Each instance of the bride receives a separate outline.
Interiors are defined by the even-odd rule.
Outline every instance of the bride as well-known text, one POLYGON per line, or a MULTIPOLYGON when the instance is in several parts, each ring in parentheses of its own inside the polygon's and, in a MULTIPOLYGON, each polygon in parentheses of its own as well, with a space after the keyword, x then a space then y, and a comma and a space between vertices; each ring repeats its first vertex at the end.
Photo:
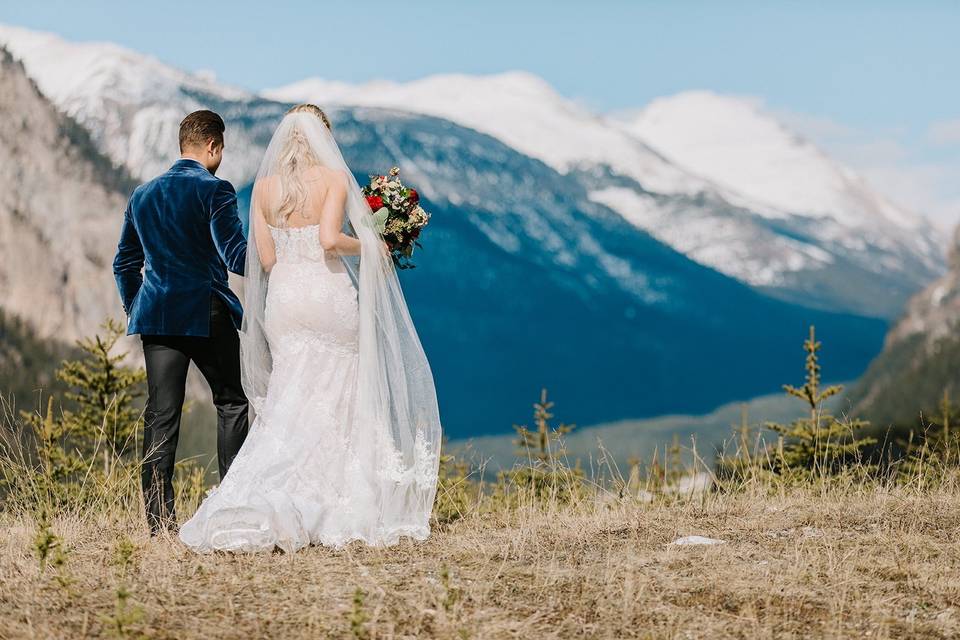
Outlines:
POLYGON ((180 539, 194 551, 268 551, 278 547, 288 553, 311 544, 341 547, 355 540, 378 546, 397 544, 401 536, 425 540, 436 487, 441 431, 433 377, 408 312, 391 259, 370 220, 371 213, 334 140, 325 114, 315 105, 301 104, 288 111, 269 144, 255 182, 251 203, 241 350, 244 387, 255 415, 249 435, 220 486, 210 492, 196 513, 180 530, 180 539))

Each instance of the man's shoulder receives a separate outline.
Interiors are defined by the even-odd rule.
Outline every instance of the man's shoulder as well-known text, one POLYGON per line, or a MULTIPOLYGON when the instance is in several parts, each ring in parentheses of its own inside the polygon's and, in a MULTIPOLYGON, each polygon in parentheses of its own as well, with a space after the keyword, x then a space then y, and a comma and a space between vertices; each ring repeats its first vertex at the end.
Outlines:
POLYGON ((235 194, 236 190, 234 186, 230 181, 218 178, 212 176, 217 182, 217 190, 221 192, 225 192, 235 194))
POLYGON ((128 200, 132 203, 138 202, 146 196, 154 191, 164 175, 161 175, 141 184, 135 188, 128 200))
POLYGON ((228 181, 220 178, 204 169, 205 170, 193 171, 190 172, 190 177, 196 180, 207 190, 214 193, 220 193, 224 192, 235 193, 233 185, 228 181))
POLYGON ((212 190, 221 189, 226 189, 233 190, 233 185, 229 182, 218 177, 208 171, 199 165, 195 167, 191 166, 184 168, 174 167, 150 181, 144 184, 139 188, 149 188, 149 185, 160 183, 180 182, 186 184, 198 185, 212 190))
POLYGON ((181 192, 188 193, 196 193, 202 201, 214 205, 227 199, 236 199, 236 191, 231 182, 219 178, 198 165, 195 171, 193 167, 179 167, 175 165, 170 170, 138 186, 130 197, 130 205, 135 209, 144 202, 148 202, 157 197, 162 197, 166 194, 181 192))

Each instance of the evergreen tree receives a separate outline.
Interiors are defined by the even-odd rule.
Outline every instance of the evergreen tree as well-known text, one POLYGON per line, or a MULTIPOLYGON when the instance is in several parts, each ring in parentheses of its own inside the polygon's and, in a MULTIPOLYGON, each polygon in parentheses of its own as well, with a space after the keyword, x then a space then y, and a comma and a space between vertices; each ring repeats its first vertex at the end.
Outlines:
POLYGON ((515 443, 520 449, 517 454, 527 458, 530 463, 498 474, 501 493, 507 480, 519 488, 530 492, 536 500, 556 499, 562 502, 570 501, 579 490, 582 482, 583 473, 579 467, 570 468, 564 461, 565 452, 562 446, 562 436, 572 431, 576 425, 562 423, 553 429, 548 422, 555 416, 549 411, 555 404, 548 400, 546 389, 542 389, 539 402, 534 403, 534 421, 536 428, 532 430, 527 425, 513 425, 517 435, 515 443))
POLYGON ((847 460, 858 455, 863 447, 876 443, 875 439, 865 437, 857 438, 855 433, 870 424, 859 419, 839 420, 824 410, 825 401, 843 391, 842 385, 821 386, 821 370, 818 353, 822 345, 816 340, 815 327, 811 325, 808 338, 804 343, 806 376, 804 385, 798 388, 791 385, 784 385, 783 389, 790 396, 798 398, 805 403, 808 414, 787 425, 769 422, 766 427, 778 434, 777 450, 774 459, 775 470, 782 472, 791 469, 817 470, 828 473, 844 465, 847 460))
POLYGON ((112 461, 130 457, 135 450, 135 439, 141 419, 141 411, 133 402, 142 395, 142 385, 146 377, 144 368, 133 368, 122 364, 128 352, 116 352, 116 345, 125 332, 117 320, 109 319, 102 324, 103 334, 77 341, 82 354, 82 359, 64 361, 56 376, 71 388, 65 395, 75 407, 64 413, 64 420, 73 425, 74 437, 88 455, 99 447, 102 456, 104 473, 109 473, 112 461))
POLYGON ((140 420, 140 412, 134 404, 146 375, 142 368, 134 368, 121 364, 127 353, 114 353, 118 341, 124 333, 119 323, 109 319, 103 326, 104 334, 77 342, 83 354, 81 359, 64 361, 55 376, 70 388, 66 395, 69 407, 57 412, 54 395, 48 395, 45 412, 21 412, 23 432, 0 443, 0 482, 11 495, 30 496, 30 507, 55 508, 93 498, 97 488, 108 486, 104 481, 113 477, 116 463, 135 463, 135 437, 140 420), (24 473, 25 469, 33 469, 37 474, 24 473))
POLYGON ((551 463, 565 454, 562 445, 562 436, 572 431, 576 426, 563 423, 552 430, 548 421, 555 416, 549 411, 555 404, 547 399, 547 389, 542 389, 540 401, 533 404, 535 430, 531 430, 527 425, 512 425, 518 437, 513 443, 519 447, 518 454, 547 463, 551 463))

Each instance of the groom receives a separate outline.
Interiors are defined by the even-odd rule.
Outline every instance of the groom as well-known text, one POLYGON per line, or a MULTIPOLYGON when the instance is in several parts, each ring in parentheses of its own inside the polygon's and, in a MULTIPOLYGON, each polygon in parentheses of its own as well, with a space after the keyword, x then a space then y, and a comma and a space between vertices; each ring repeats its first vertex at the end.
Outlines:
POLYGON ((241 385, 238 329, 243 315, 239 300, 229 288, 227 270, 243 276, 247 246, 238 215, 235 190, 229 182, 214 177, 223 155, 225 124, 220 116, 207 110, 193 112, 180 123, 179 138, 181 157, 167 172, 135 189, 126 209, 113 269, 128 320, 128 334, 141 334, 149 389, 144 428, 142 484, 150 533, 176 529, 172 480, 188 366, 194 362, 211 388, 218 415, 218 463, 222 480, 248 432, 248 404, 241 385))

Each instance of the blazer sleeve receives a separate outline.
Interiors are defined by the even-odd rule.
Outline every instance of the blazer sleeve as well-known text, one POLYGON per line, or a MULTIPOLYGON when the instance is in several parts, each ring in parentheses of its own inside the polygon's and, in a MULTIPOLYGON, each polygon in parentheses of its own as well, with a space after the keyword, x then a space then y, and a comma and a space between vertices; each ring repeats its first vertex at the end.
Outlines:
POLYGON ((129 315, 133 302, 143 283, 142 269, 144 265, 144 253, 141 241, 131 215, 129 202, 124 215, 118 248, 113 263, 113 271, 125 312, 129 315))
POLYGON ((213 240, 219 255, 229 271, 242 276, 245 268, 247 243, 238 213, 236 191, 230 182, 220 180, 214 192, 211 204, 210 227, 213 240))

